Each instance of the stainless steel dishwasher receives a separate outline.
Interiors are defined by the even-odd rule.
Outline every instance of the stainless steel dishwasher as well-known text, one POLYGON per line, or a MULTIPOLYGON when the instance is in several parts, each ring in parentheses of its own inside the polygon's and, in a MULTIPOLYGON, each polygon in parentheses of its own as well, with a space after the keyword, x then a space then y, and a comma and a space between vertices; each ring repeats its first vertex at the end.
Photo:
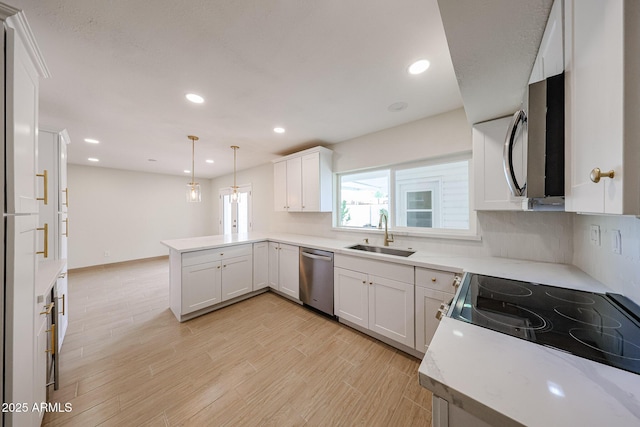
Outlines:
POLYGON ((305 304, 332 316, 334 315, 334 288, 333 253, 316 249, 300 247, 299 266, 299 272, 300 300, 305 304))

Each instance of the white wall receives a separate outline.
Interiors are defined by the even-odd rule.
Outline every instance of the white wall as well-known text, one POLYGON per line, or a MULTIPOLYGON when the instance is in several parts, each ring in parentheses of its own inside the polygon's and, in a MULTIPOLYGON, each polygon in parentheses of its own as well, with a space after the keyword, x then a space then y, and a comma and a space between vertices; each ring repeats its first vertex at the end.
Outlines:
MULTIPOLYGON (((482 241, 458 240, 396 236, 395 246, 410 246, 417 249, 464 255, 491 255, 550 262, 571 263, 573 250, 572 241, 572 214, 548 212, 484 212, 477 215, 482 241)), ((433 157, 437 157, 471 150, 471 130, 463 110, 459 109, 450 112, 381 131, 329 146, 334 152, 334 172, 343 172, 400 163, 433 157)), ((254 190, 254 200, 253 211, 255 231, 272 231, 348 239, 358 242, 366 237, 374 244, 382 244, 382 235, 379 231, 354 232, 336 231, 332 226, 332 213, 299 213, 273 212, 273 170, 272 163, 238 173, 238 185, 252 183, 254 190)), ((212 186, 216 195, 219 188, 231 185, 233 179, 230 175, 213 180, 212 186)), ((214 206, 214 215, 218 221, 218 209, 214 206)))
POLYGON ((69 164, 68 168, 69 204, 69 268, 76 268, 151 257, 168 254, 168 249, 160 244, 160 240, 214 234, 212 211, 214 205, 211 196, 211 180, 199 179, 203 194, 203 201, 199 203, 186 203, 186 185, 189 177, 173 176, 69 164), (104 257, 104 251, 109 251, 110 256, 104 257))
POLYGON ((635 217, 580 215, 576 215, 574 220, 573 233, 574 244, 573 263, 584 271, 607 285, 616 292, 623 294, 640 304, 640 219, 635 217), (612 250, 612 230, 619 230, 622 238, 622 254, 615 254, 612 250), (590 225, 596 225, 600 226, 601 240, 600 246, 593 245, 590 240, 590 225))

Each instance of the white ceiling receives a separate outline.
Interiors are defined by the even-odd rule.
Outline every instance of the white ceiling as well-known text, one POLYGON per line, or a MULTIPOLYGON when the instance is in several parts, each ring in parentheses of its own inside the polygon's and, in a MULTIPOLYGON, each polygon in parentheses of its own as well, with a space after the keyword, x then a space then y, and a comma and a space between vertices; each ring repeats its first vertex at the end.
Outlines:
POLYGON ((6 0, 25 12, 52 76, 41 82, 40 121, 42 126, 68 129, 72 142, 69 148, 69 163, 182 175, 191 165, 189 133, 201 137, 196 144, 196 176, 210 178, 232 172, 233 145, 238 145, 238 169, 260 165, 280 155, 312 146, 337 142, 461 107, 462 103, 436 0, 261 0, 239 1, 201 0, 110 1, 96 0, 6 0), (431 61, 430 70, 414 77, 405 72, 409 64, 422 57, 431 61), (183 96, 190 91, 203 95, 206 100, 202 105, 190 104, 183 96), (392 113, 387 107, 397 102, 407 102, 408 109, 392 113), (278 135, 271 130, 278 125, 287 128, 286 134, 278 135), (85 143, 84 138, 100 139, 99 146, 85 143), (101 159, 97 164, 86 161, 89 156, 101 159), (211 166, 204 159, 215 159, 211 166))
POLYGON ((493 0, 489 1, 467 0, 438 0, 443 23, 451 56, 468 120, 472 124, 512 114, 521 107, 531 72, 546 25, 553 0, 493 0))

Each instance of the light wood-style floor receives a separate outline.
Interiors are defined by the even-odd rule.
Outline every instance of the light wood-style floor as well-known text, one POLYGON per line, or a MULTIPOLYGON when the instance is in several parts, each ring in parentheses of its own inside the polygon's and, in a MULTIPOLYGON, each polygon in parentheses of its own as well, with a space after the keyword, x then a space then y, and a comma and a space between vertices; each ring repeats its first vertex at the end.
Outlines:
POLYGON ((60 389, 50 394, 51 401, 72 404, 72 412, 45 414, 44 426, 176 426, 268 425, 277 426, 302 425, 429 426, 431 418, 431 394, 417 384, 419 360, 269 292, 184 323, 179 323, 168 308, 168 259, 156 259, 76 271, 69 274, 69 327, 60 356, 60 389))

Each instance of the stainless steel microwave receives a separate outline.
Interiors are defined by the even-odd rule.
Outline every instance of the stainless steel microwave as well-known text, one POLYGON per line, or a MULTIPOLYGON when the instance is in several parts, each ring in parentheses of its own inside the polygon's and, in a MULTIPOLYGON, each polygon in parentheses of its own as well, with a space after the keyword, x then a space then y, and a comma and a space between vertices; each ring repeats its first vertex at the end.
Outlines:
POLYGON ((514 196, 527 198, 528 208, 534 210, 564 210, 564 134, 565 130, 564 97, 564 73, 563 73, 529 85, 528 92, 528 109, 515 112, 508 129, 503 150, 503 162, 505 177, 510 190, 514 196), (526 145, 526 176, 518 176, 513 166, 513 157, 514 145, 520 132, 527 132, 526 145))

